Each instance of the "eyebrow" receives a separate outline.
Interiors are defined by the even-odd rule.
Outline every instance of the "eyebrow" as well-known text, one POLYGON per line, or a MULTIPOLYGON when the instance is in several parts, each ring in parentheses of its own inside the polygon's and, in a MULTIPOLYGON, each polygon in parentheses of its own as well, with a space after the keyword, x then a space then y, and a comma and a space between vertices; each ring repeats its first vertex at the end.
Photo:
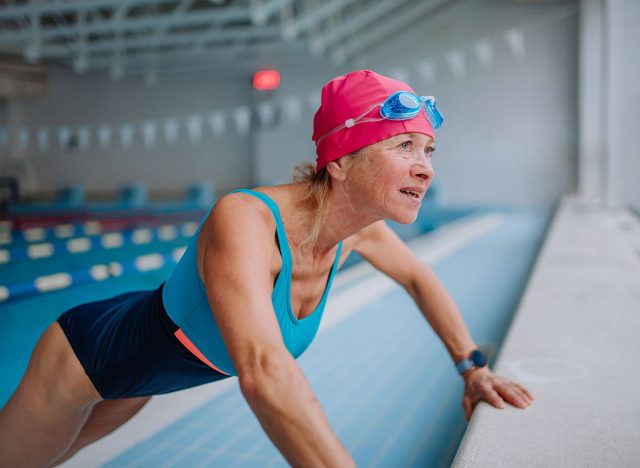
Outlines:
MULTIPOLYGON (((435 144, 434 140, 430 137, 426 137, 427 139, 427 144, 429 144, 431 146, 435 146, 435 144)), ((418 133, 412 132, 407 134, 414 138, 415 138, 419 135, 421 136, 425 136, 425 135, 418 133)))

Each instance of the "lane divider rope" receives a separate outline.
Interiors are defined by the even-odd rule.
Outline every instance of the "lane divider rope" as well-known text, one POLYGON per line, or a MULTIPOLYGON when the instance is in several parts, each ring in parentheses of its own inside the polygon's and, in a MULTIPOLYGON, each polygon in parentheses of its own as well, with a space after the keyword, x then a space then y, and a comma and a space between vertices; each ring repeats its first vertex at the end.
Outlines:
POLYGON ((184 253, 186 246, 182 246, 165 253, 154 253, 146 254, 121 262, 113 262, 92 265, 86 269, 72 272, 61 272, 40 276, 29 282, 10 285, 0 285, 0 303, 6 303, 37 295, 68 288, 72 286, 78 286, 95 282, 99 282, 127 274, 137 274, 157 270, 167 265, 176 265, 184 253))
MULTIPOLYGON (((93 220, 80 223, 69 223, 61 224, 51 228, 33 227, 13 232, 6 222, 0 222, 0 246, 9 245, 13 242, 24 241, 31 243, 48 241, 53 242, 60 240, 68 239, 73 237, 92 236, 100 235, 108 228, 108 224, 100 221, 93 220)), ((166 223, 158 229, 164 228, 172 230, 166 226, 194 223, 196 221, 188 221, 183 223, 166 223)))
POLYGON ((93 238, 88 236, 72 238, 65 240, 32 244, 25 247, 20 247, 5 249, 0 249, 0 265, 15 261, 33 260, 55 256, 67 255, 83 253, 97 249, 114 249, 121 248, 130 244, 143 245, 155 241, 164 242, 191 238, 197 230, 198 222, 187 222, 178 224, 167 224, 154 228, 140 228, 130 231, 106 233, 101 235, 95 234, 93 238))

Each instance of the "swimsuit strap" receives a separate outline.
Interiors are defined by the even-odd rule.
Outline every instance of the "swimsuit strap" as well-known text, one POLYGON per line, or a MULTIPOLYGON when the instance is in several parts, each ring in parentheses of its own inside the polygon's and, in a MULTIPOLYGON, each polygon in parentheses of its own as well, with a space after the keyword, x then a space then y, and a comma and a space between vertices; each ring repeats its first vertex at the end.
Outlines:
POLYGON ((291 269, 292 257, 282 219, 277 204, 268 196, 258 191, 247 189, 237 189, 230 192, 231 193, 239 192, 248 194, 258 198, 265 203, 273 214, 276 224, 276 230, 281 254, 283 261, 291 269))

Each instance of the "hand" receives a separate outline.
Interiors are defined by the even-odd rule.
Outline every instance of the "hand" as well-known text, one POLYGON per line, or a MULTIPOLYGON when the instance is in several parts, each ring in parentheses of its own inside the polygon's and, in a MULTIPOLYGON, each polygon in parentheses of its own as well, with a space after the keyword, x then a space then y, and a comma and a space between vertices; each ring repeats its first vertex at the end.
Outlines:
POLYGON ((534 397, 528 390, 518 384, 507 379, 496 375, 491 372, 488 367, 471 369, 463 374, 465 382, 464 394, 462 403, 465 413, 465 420, 469 420, 477 404, 481 399, 500 409, 504 409, 507 402, 516 407, 523 409, 532 404, 534 397))

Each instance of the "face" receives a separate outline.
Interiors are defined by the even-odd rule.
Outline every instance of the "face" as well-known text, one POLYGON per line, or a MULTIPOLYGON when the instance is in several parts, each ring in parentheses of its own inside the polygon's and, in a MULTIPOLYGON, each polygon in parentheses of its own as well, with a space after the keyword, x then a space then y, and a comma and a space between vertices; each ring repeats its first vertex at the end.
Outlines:
POLYGON ((361 150, 353 162, 344 185, 351 198, 355 197, 377 217, 405 224, 414 223, 423 198, 434 176, 431 158, 435 149, 433 141, 430 137, 417 133, 404 133, 374 144, 361 150))

